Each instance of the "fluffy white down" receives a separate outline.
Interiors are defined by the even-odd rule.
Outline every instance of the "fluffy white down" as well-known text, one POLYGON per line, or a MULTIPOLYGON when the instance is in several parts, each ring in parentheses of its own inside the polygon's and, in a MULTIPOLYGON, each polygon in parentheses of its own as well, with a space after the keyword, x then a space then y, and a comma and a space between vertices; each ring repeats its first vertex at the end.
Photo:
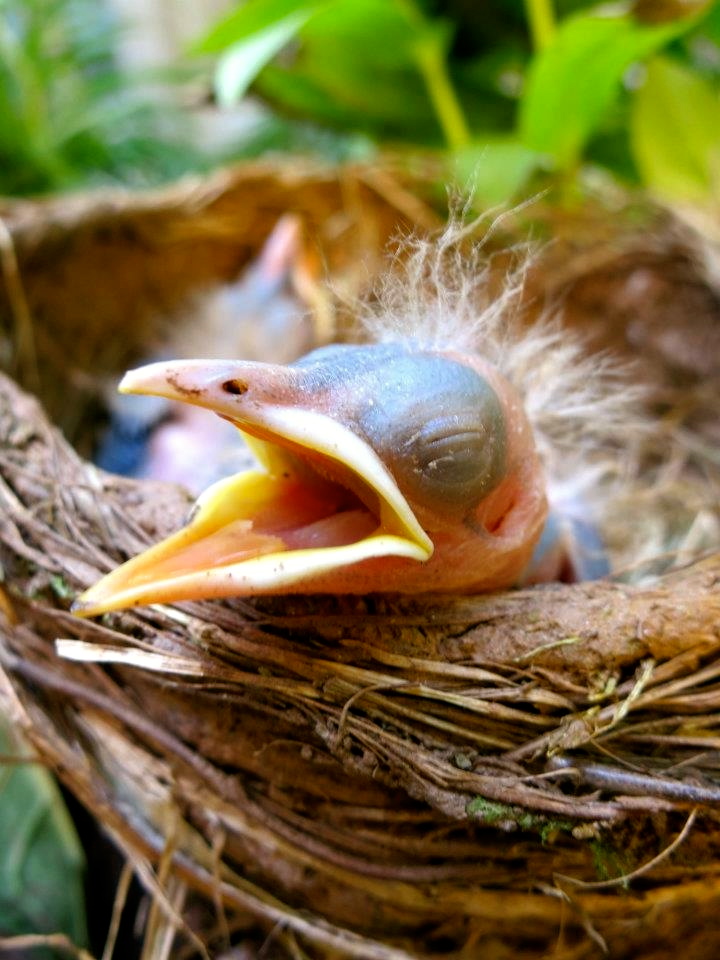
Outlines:
POLYGON ((553 508, 601 522, 611 499, 635 477, 638 457, 648 425, 642 412, 645 391, 632 383, 632 369, 607 355, 589 352, 580 335, 563 327, 560 315, 544 311, 536 321, 528 323, 524 291, 526 276, 535 259, 527 247, 502 252, 503 261, 512 261, 502 276, 486 247, 498 221, 484 227, 480 220, 465 226, 455 217, 438 237, 409 237, 399 242, 391 269, 386 272, 368 300, 354 307, 366 338, 378 342, 413 341, 424 347, 476 352, 494 364, 521 394, 547 471, 549 495, 553 508))

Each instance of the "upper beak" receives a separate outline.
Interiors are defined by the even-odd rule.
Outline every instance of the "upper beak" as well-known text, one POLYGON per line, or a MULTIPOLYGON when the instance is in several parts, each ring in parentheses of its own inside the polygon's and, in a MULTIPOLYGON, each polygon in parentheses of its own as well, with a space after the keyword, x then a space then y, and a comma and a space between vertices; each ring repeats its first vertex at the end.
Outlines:
POLYGON ((331 396, 301 369, 260 363, 199 360, 155 363, 127 373, 120 386, 122 392, 156 395, 205 407, 235 424, 245 436, 260 462, 259 468, 221 480, 200 496, 188 526, 108 574, 78 598, 72 609, 83 617, 140 604, 288 591, 298 584, 312 584, 317 578, 375 558, 392 557, 424 562, 432 555, 433 545, 387 467, 367 441, 354 429, 350 418, 338 417, 331 396))

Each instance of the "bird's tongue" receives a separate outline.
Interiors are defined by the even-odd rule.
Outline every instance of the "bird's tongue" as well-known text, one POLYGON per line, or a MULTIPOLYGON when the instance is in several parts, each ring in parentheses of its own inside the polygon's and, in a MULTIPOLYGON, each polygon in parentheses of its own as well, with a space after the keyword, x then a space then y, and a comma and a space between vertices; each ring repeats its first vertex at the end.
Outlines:
POLYGON ((273 495, 262 505, 255 503, 252 517, 241 516, 217 527, 197 530, 197 537, 171 553, 157 558, 153 564, 137 570, 132 583, 139 584, 152 580, 220 568, 269 554, 305 549, 320 549, 350 544, 371 535, 378 525, 378 520, 364 508, 346 491, 326 485, 316 491, 293 481, 270 483, 273 495))

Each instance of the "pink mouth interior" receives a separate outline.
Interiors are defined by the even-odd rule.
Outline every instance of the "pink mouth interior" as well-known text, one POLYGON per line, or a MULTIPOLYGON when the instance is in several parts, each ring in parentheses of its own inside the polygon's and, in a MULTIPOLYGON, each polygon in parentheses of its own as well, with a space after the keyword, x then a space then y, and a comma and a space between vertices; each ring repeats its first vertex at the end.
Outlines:
POLYGON ((242 518, 224 525, 160 560, 148 571, 137 576, 136 583, 226 566, 268 554, 303 549, 319 549, 352 544, 370 535, 378 528, 378 521, 353 494, 338 485, 323 482, 315 488, 290 480, 280 495, 259 509, 251 519, 242 518))

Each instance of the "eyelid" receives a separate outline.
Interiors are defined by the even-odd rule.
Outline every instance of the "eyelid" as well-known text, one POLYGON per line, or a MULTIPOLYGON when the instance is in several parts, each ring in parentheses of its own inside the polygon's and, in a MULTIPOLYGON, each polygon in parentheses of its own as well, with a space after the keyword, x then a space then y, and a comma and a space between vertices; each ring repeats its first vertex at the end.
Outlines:
POLYGON ((321 349, 295 365, 301 375, 317 389, 334 393, 336 411, 376 452, 389 469, 402 492, 414 508, 434 516, 460 518, 474 509, 503 479, 506 469, 508 440, 502 403, 491 378, 456 357, 434 352, 412 351, 396 345, 357 346, 339 354, 333 347, 321 349))
POLYGON ((459 517, 466 515, 502 481, 506 471, 507 443, 504 417, 497 397, 493 394, 485 396, 485 401, 463 411, 439 413, 417 426, 405 424, 403 436, 393 452, 388 453, 388 462, 398 484, 412 502, 441 515, 459 517))

